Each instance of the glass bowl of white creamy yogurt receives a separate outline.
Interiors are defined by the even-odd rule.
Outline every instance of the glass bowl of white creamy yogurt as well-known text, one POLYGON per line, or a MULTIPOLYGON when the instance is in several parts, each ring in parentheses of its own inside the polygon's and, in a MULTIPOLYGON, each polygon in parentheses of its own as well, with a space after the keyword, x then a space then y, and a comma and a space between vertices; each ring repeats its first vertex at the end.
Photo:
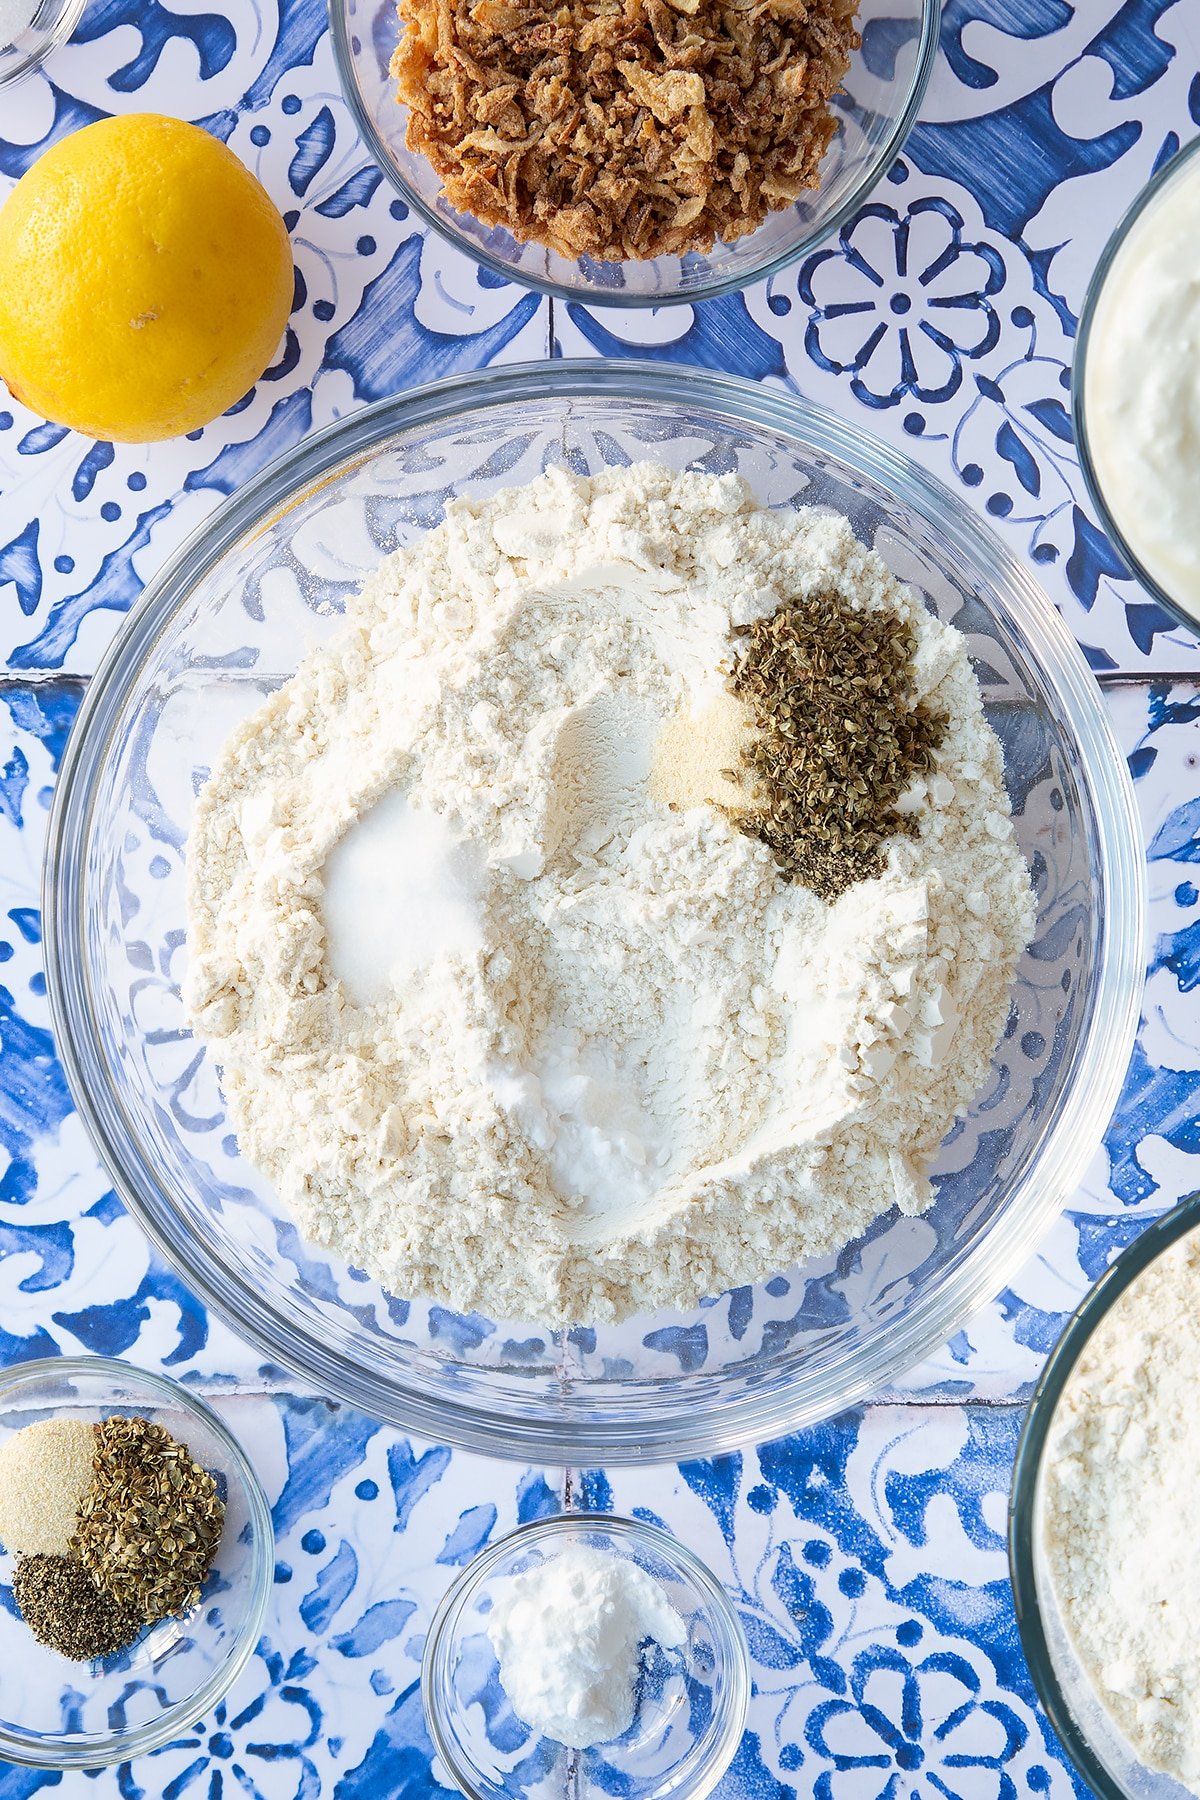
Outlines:
POLYGON ((1077 332, 1072 381, 1073 424, 1084 478, 1104 529, 1137 580, 1167 612, 1194 631, 1200 630, 1200 514, 1194 501, 1200 474, 1200 141, 1198 137, 1166 162, 1139 193, 1109 239, 1089 284, 1077 332))
POLYGON ((620 1793, 632 1800, 700 1800, 715 1788, 741 1743, 751 1689, 745 1634, 730 1599, 710 1571, 670 1534, 638 1520, 575 1513, 534 1521, 490 1546, 470 1563, 444 1597, 425 1643, 421 1686, 431 1737, 442 1764, 470 1800, 549 1800, 567 1787, 578 1795, 620 1793))
MULTIPOLYGON (((488 370, 401 395, 327 427, 239 490, 150 584, 93 681, 64 756, 52 819, 44 904, 48 970, 57 1041, 75 1099, 125 1201, 188 1284, 272 1360, 296 1369, 311 1386, 423 1435, 513 1457, 591 1463, 707 1453, 776 1435, 884 1388, 1004 1287, 1081 1179, 1115 1103, 1136 1026, 1141 986, 1143 861, 1130 781, 1091 674, 1052 605, 1013 558, 954 498, 894 450, 794 397, 732 378, 635 364, 559 362, 488 370), (616 1322, 583 1318, 560 1329, 384 1287, 301 1233, 284 1198, 239 1150, 215 1058, 190 1032, 181 989, 187 965, 185 844, 199 794, 233 732, 294 674, 306 643, 325 643, 338 631, 347 598, 392 548, 419 543, 456 496, 483 500, 559 466, 585 475, 648 460, 717 477, 740 474, 762 507, 833 509, 939 617, 964 633, 989 723, 1000 740, 1015 842, 1029 870, 1037 907, 1032 940, 1017 965, 1007 1024, 974 1100, 934 1157, 931 1204, 917 1215, 898 1204, 799 1267, 755 1269, 727 1291, 616 1322)), ((506 1225, 499 1260, 530 1254, 518 1226, 506 1225)), ((693 961, 683 955, 673 977, 686 1000, 693 961)), ((464 1231, 463 1261, 480 1259, 464 1231)))
POLYGON ((1027 1414, 1015 1460, 1009 1515, 1010 1568, 1022 1645, 1040 1700, 1082 1780, 1102 1800, 1181 1800, 1200 1791, 1200 1735, 1195 1704, 1196 1671, 1200 1665, 1193 1495, 1200 1472, 1200 1238, 1200 1195, 1193 1193, 1147 1228, 1115 1261, 1087 1295, 1054 1348, 1027 1414))

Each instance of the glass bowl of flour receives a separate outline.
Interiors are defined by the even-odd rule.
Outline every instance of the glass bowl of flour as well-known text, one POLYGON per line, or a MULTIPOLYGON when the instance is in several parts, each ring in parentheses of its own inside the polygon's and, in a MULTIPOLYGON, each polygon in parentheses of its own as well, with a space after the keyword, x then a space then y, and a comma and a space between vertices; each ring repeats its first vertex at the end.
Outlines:
POLYGON ((1200 1792, 1200 1727, 1195 1702, 1200 1663, 1196 1625, 1198 1589, 1191 1496, 1200 1480, 1200 1437, 1196 1431, 1200 1328, 1200 1194, 1192 1194, 1146 1229, 1115 1261, 1078 1308, 1046 1366, 1024 1425, 1015 1462, 1009 1519, 1010 1564, 1022 1645, 1042 1703, 1082 1779, 1102 1800, 1180 1800, 1200 1792))
POLYGON ((741 1743, 750 1695, 749 1659, 742 1624, 724 1589, 696 1557, 660 1528, 632 1519, 578 1513, 533 1521, 480 1552, 446 1593, 429 1632, 422 1662, 422 1693, 434 1749, 458 1786, 473 1800, 550 1800, 567 1788, 578 1795, 619 1793, 631 1800, 701 1800, 715 1788, 741 1743))
MULTIPOLYGON (((1079 1182, 1116 1100, 1136 1025, 1141 982, 1142 861, 1130 782, 1089 671, 1047 598, 953 498, 896 452, 799 400, 731 378, 612 361, 490 369, 379 403, 316 434, 237 493, 151 583, 93 682, 66 751, 52 817, 45 900, 47 962, 58 1044, 76 1101, 125 1201, 184 1280, 268 1357, 367 1412, 438 1439, 515 1457, 589 1462, 697 1454, 779 1434, 887 1386, 1002 1288, 1079 1182), (294 677, 306 649, 337 637, 348 600, 391 550, 421 544, 456 499, 478 506, 551 470, 564 496, 576 481, 648 462, 749 488, 759 509, 823 508, 841 517, 936 618, 963 633, 1002 763, 1014 843, 1031 875, 1037 918, 1016 970, 1004 1033, 971 1103, 934 1158, 924 1209, 861 1211, 830 1214, 822 1252, 793 1268, 759 1267, 717 1218, 696 1253, 737 1250, 742 1272, 721 1292, 606 1323, 603 1307, 560 1328, 451 1301, 456 1268, 441 1269, 442 1292, 390 1291, 299 1228, 291 1200, 240 1149, 217 1057, 189 1028, 186 845, 203 789, 237 733, 294 677)), ((413 962, 432 957, 459 928, 462 880, 447 846, 408 835, 403 853, 431 879, 420 916, 404 911, 413 962)), ((492 1227, 463 1153, 462 1293, 482 1260, 524 1277, 541 1241, 511 1216, 492 1227)), ((323 1059, 313 1055, 313 1095, 298 1094, 294 1116, 320 1184, 323 1130, 341 1130, 356 1096, 342 1093, 337 1117, 318 1099, 323 1059)), ((382 1154, 403 1153, 407 1126, 385 1107, 387 1044, 375 1044, 363 1065, 382 1154)), ((712 943, 675 948, 672 980, 702 1006, 712 943)), ((286 932, 261 934, 263 954, 292 969, 308 952, 286 932)), ((342 761, 348 780, 378 748, 369 728, 342 761)), ((467 720, 465 749, 488 742, 496 708, 467 720)), ((336 1236, 339 1191, 326 1183, 321 1242, 336 1236)), ((270 807, 243 808, 238 830, 271 832, 270 807)), ((207 876, 210 916, 222 915, 220 858, 207 876)), ((431 1238, 455 1248, 451 1219, 429 1219, 431 1238)), ((382 881, 372 930, 395 924, 382 881)), ((519 878, 537 874, 516 840, 509 861, 519 878)), ((338 716, 339 676, 322 698, 326 720, 338 716)), ((642 1252, 643 1291, 654 1294, 655 1258, 642 1252)), ((341 955, 361 947, 348 929, 341 955)))

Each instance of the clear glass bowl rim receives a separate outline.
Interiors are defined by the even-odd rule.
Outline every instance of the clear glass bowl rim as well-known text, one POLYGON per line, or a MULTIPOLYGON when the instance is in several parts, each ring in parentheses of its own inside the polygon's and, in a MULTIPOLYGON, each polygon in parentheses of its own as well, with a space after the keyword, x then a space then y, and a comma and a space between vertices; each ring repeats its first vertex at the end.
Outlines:
POLYGON ((1072 425, 1085 487, 1103 530, 1138 583, 1173 620, 1200 636, 1200 618, 1184 609, 1147 569, 1127 539, 1108 504, 1094 464, 1088 430, 1086 399, 1086 368, 1093 322, 1103 289, 1132 229, 1164 190, 1200 152, 1200 135, 1173 154, 1151 177, 1134 198, 1110 236, 1093 271, 1079 317, 1072 368, 1071 393, 1072 425))
POLYGON ((620 1463, 710 1454, 772 1439, 864 1399, 931 1351, 1006 1284, 1077 1186, 1117 1100, 1140 1014, 1145 871, 1132 783, 1083 655, 1047 597, 1011 554, 942 485, 862 428, 782 391, 707 371, 620 361, 582 359, 498 366, 450 378, 375 403, 315 432, 238 490, 205 521, 149 581, 93 676, 63 754, 49 823, 42 898, 47 982, 55 1040, 75 1104, 124 1203, 187 1286, 261 1353, 298 1373, 312 1389, 435 1442, 536 1463, 620 1463), (1092 1026, 1053 1129, 1019 1189, 1021 1230, 990 1236, 872 1343, 846 1352, 815 1381, 800 1362, 783 1383, 747 1395, 735 1405, 670 1403, 665 1385, 654 1420, 507 1417, 414 1375, 403 1389, 365 1366, 351 1366, 313 1336, 301 1341, 265 1308, 253 1283, 196 1252, 186 1229, 141 1170, 137 1139, 97 1048, 93 998, 85 975, 83 893, 77 874, 90 830, 92 778, 147 653, 193 585, 243 533, 286 514, 335 467, 366 459, 394 432, 530 399, 604 398, 704 409, 739 427, 765 427, 863 473, 922 514, 972 567, 990 572, 1036 642, 1038 663, 1068 715, 1095 803, 1106 901, 1092 1026))
POLYGON ((6 91, 39 69, 51 54, 69 40, 83 14, 86 0, 65 0, 60 14, 44 32, 41 40, 27 53, 6 64, 0 63, 0 92, 6 91))
POLYGON ((1157 1257, 1200 1224, 1200 1191, 1183 1197, 1120 1253, 1083 1299, 1051 1352, 1030 1402, 1015 1455, 1008 1514, 1008 1547, 1011 1583, 1022 1649, 1042 1705, 1079 1775, 1100 1800, 1131 1800, 1127 1792, 1112 1777, 1076 1723, 1058 1676, 1043 1623, 1035 1570, 1036 1503, 1042 1467, 1056 1406, 1089 1340, 1128 1288, 1157 1257))
POLYGON ((529 1521, 487 1546, 465 1568, 440 1601, 426 1640, 421 1669, 421 1691, 426 1720, 437 1755, 470 1800, 486 1800, 442 1716, 439 1698, 440 1678, 455 1624, 474 1591, 515 1551, 536 1546, 539 1542, 575 1538, 590 1532, 602 1532, 615 1539, 642 1546, 686 1576, 703 1593, 723 1649, 732 1691, 727 1716, 720 1738, 702 1776, 689 1791, 688 1800, 705 1800, 732 1762, 744 1732, 751 1693, 749 1652, 742 1626, 726 1590, 698 1556, 668 1532, 644 1521, 605 1513, 562 1513, 529 1521))
MULTIPOLYGON (((0 1372, 0 1413, 6 1410, 22 1388, 47 1380, 107 1378, 132 1390, 142 1388, 155 1399, 196 1416, 220 1440, 243 1487, 252 1527, 252 1601, 237 1637, 236 1648, 194 1695, 173 1705, 152 1722, 75 1745, 65 1738, 52 1753, 35 1751, 28 1739, 15 1735, 0 1725, 0 1758, 23 1766, 61 1770, 97 1769, 157 1750, 200 1718, 223 1697, 247 1663, 261 1634, 274 1579, 274 1535, 269 1508, 259 1479, 237 1440, 209 1404, 178 1382, 119 1359, 99 1356, 63 1356, 24 1361, 0 1372)), ((83 1394, 77 1404, 92 1404, 83 1394)))
POLYGON ((638 309, 696 303, 739 291, 755 282, 771 278, 826 240, 859 209, 901 148, 917 118, 933 69, 939 44, 941 0, 921 0, 922 14, 918 50, 907 97, 886 140, 882 143, 841 205, 782 253, 744 271, 689 290, 638 294, 582 284, 576 287, 532 276, 481 249, 447 220, 404 180, 362 101, 354 74, 344 0, 327 0, 331 35, 340 89, 358 132, 372 159, 408 205, 444 240, 499 277, 545 296, 593 306, 638 309))

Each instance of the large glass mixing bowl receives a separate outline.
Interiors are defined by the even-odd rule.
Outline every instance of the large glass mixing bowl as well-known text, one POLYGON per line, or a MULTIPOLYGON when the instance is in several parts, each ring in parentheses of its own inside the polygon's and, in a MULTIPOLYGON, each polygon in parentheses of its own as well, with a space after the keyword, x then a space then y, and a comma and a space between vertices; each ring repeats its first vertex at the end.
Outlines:
POLYGON ((778 1434, 866 1396, 927 1352, 1003 1286, 1077 1184, 1114 1105, 1136 1027, 1142 968, 1142 860, 1131 786, 1090 672, 1041 590, 951 496, 893 450, 783 393, 728 378, 628 364, 562 362, 488 370, 383 401, 316 434, 233 496, 151 582, 94 679, 65 754, 53 812, 44 899, 47 965, 59 1047, 76 1101, 126 1202, 188 1284, 260 1349, 326 1393, 427 1436, 521 1458, 579 1462, 696 1454, 778 1434), (393 1296, 302 1240, 272 1189, 237 1155, 213 1061, 188 1034, 179 997, 185 957, 184 842, 195 794, 226 735, 293 671, 304 644, 335 631, 345 598, 385 553, 431 527, 455 494, 484 495, 562 461, 581 471, 643 458, 745 476, 762 503, 832 505, 969 640, 990 719, 1002 740, 1018 838, 1037 885, 1038 921, 987 1086, 940 1152, 933 1208, 919 1219, 891 1212, 835 1256, 763 1278, 690 1311, 553 1334, 522 1321, 463 1316, 414 1295, 393 1296))

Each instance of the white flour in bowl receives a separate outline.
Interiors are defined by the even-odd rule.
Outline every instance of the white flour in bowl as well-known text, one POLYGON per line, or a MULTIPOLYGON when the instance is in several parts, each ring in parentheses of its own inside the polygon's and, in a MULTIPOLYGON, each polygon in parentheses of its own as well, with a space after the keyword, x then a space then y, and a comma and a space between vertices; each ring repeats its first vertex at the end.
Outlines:
POLYGON ((1197 1385, 1200 1368, 1200 1241, 1194 1233, 1173 1244, 1138 1276, 1096 1328, 1057 1405, 1044 1455, 1040 1527, 1048 1567, 1066 1628, 1102 1704, 1143 1761, 1200 1791, 1200 1631, 1200 1574, 1197 1569, 1194 1497, 1200 1490, 1200 1434, 1197 1430, 1197 1385))
POLYGON ((453 504, 443 524, 385 562, 350 607, 346 625, 232 736, 200 798, 189 842, 189 1011, 197 1033, 213 1045, 242 1152, 272 1178, 306 1234, 402 1293, 421 1293, 495 1317, 600 1321, 655 1307, 678 1307, 843 1245, 894 1204, 918 1212, 931 1197, 925 1171, 954 1120, 984 1084, 1034 914, 1027 870, 1014 842, 997 741, 986 723, 962 636, 940 624, 832 514, 761 510, 741 480, 639 465, 580 480, 562 470, 484 501, 453 504), (732 631, 792 598, 831 593, 909 624, 916 698, 948 716, 934 771, 906 796, 917 832, 890 840, 882 874, 829 901, 781 880, 770 852, 704 799, 735 736, 724 681, 732 631))

